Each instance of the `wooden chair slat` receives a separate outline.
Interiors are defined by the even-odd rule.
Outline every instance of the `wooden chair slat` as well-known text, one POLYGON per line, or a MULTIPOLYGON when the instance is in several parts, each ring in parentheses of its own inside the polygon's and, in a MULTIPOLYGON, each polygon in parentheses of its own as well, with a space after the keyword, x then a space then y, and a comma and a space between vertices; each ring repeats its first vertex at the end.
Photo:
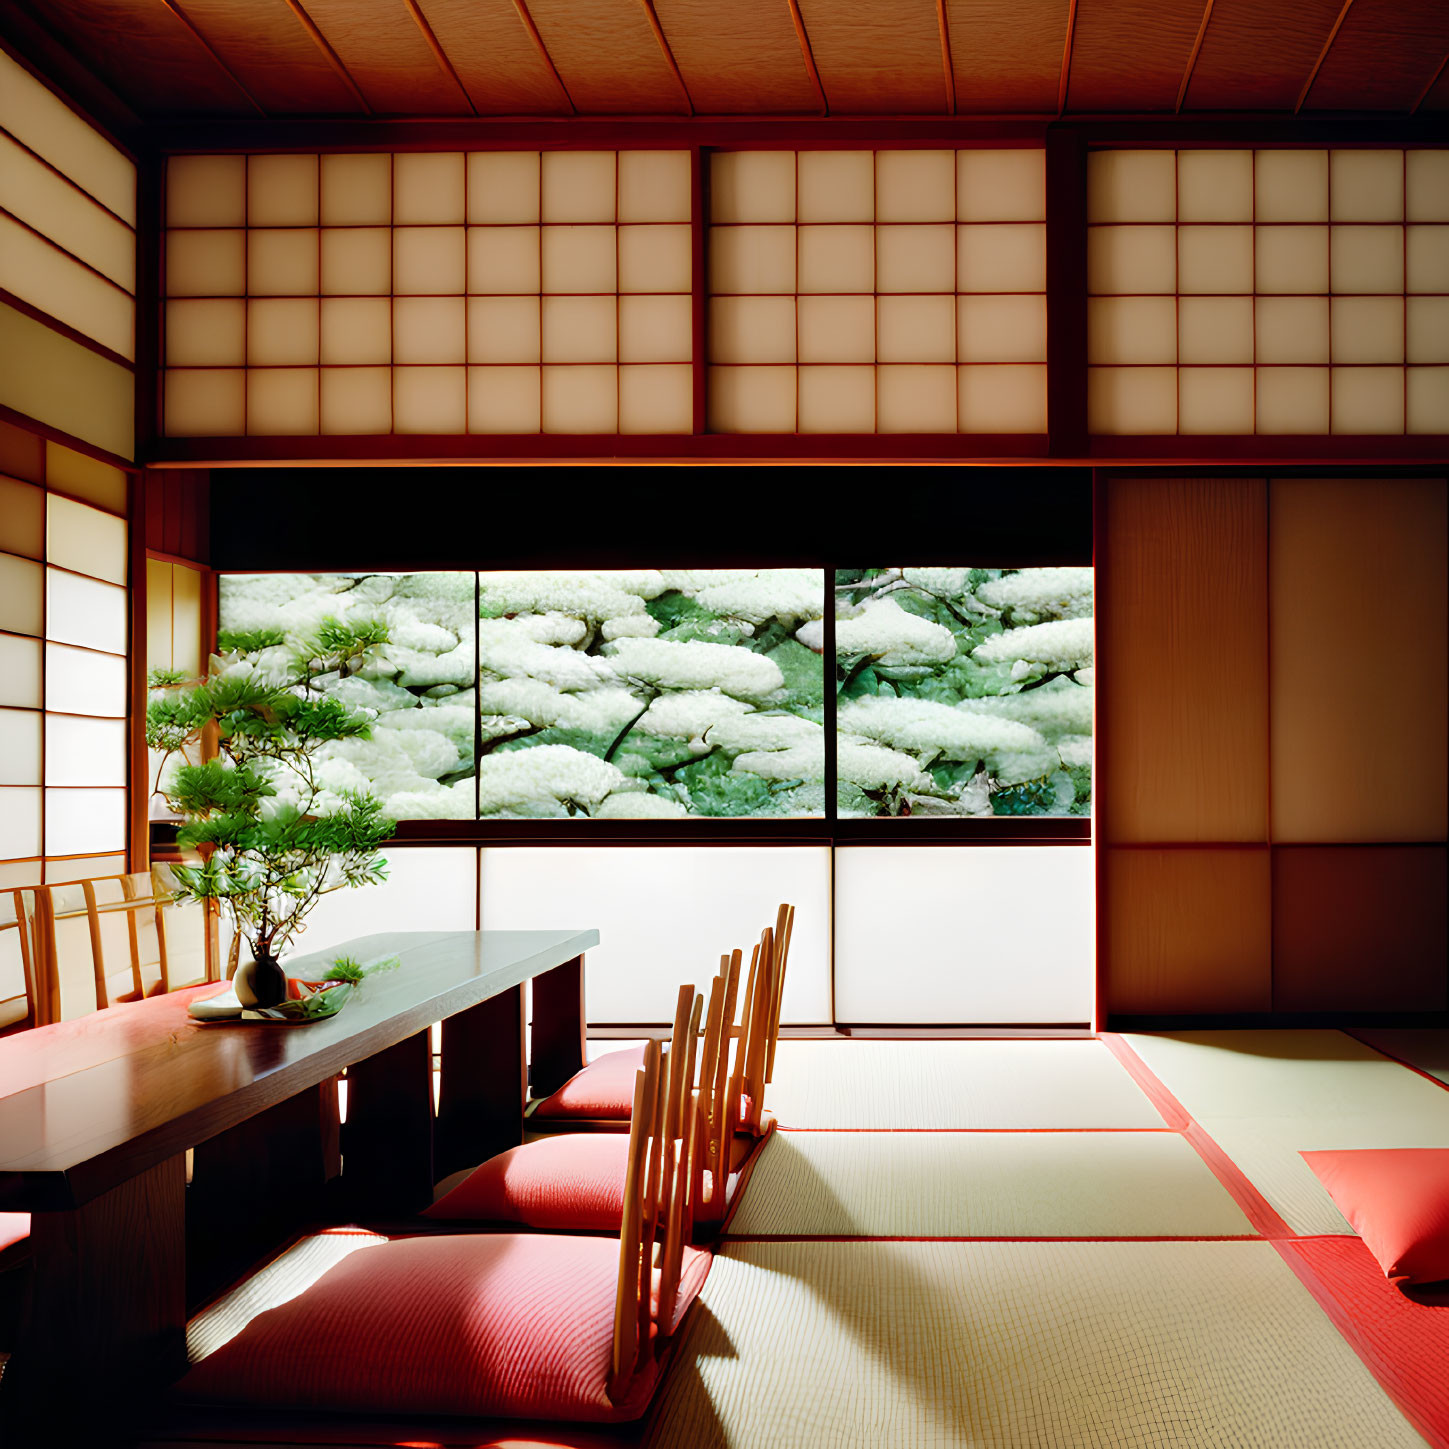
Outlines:
POLYGON ((765 1070, 765 1082, 772 1082, 776 1050, 778 1043, 783 1000, 783 990, 795 912, 794 905, 783 904, 779 907, 775 931, 776 956, 768 1054, 765 1070))
POLYGON ((620 1253, 611 1366, 611 1385, 622 1385, 634 1370, 639 1354, 639 1265, 644 1253, 645 1220, 643 1194, 649 1149, 654 1133, 654 1118, 661 1053, 657 1041, 646 1045, 644 1068, 636 1074, 620 1237, 620 1253))

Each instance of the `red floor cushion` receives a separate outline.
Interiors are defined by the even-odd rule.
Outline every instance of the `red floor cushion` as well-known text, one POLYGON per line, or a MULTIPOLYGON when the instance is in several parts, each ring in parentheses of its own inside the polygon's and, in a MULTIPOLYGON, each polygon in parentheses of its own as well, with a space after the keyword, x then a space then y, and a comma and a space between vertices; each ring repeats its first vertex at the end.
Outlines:
MULTIPOLYGON (((658 1372, 652 1358, 632 1377, 618 1403, 607 1397, 620 1247, 614 1239, 510 1234, 397 1238, 351 1254, 296 1298, 257 1316, 238 1336, 194 1367, 178 1386, 178 1396, 189 1402, 374 1414, 413 1414, 603 1422, 637 1419, 650 1401, 658 1372)), ((689 1271, 702 1282, 701 1268, 691 1262, 689 1271)))
POLYGON ((1401 1148, 1302 1152, 1302 1156, 1390 1278, 1422 1283, 1449 1279, 1449 1148, 1401 1148))
POLYGON ((533 1116, 543 1119, 570 1119, 587 1118, 626 1122, 631 1116, 636 1073, 643 1067, 645 1049, 641 1046, 603 1054, 590 1063, 535 1108, 533 1116))

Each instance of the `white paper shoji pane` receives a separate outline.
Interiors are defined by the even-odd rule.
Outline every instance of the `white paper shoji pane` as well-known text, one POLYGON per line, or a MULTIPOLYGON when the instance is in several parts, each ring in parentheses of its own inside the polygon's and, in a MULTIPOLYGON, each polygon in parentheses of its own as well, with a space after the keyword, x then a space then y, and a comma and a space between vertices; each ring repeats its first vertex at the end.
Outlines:
POLYGON ((0 552, 0 631, 39 637, 44 631, 43 592, 43 568, 38 562, 0 552))
POLYGON ((877 367, 877 431, 883 433, 940 433, 957 431, 957 379, 955 366, 946 365, 893 365, 877 367))
POLYGON ((792 367, 712 366, 708 375, 708 416, 710 431, 728 433, 793 433, 796 429, 796 370, 792 367))
POLYGON ((1400 367, 1335 367, 1331 369, 1332 431, 1336 434, 1401 434, 1404 430, 1405 393, 1404 370, 1400 367))
POLYGON ((328 435, 384 434, 391 431, 391 370, 386 367, 324 368, 320 377, 320 433, 328 435))
POLYGON ((691 208, 691 157, 689 151, 621 151, 618 155, 618 220, 622 223, 689 223, 691 208))
POLYGON ((247 433, 251 436, 265 435, 284 436, 312 435, 318 433, 320 426, 319 374, 316 368, 252 368, 247 371, 247 433))
POLYGON ((66 715, 50 714, 45 719, 45 784, 50 785, 125 786, 127 771, 126 726, 124 720, 80 718, 66 715))
POLYGON ((127 475, 122 470, 48 440, 45 446, 45 474, 49 488, 121 516, 127 513, 129 492, 127 475))
POLYGON ((1449 297, 1431 297, 1413 296, 1408 299, 1406 307, 1407 340, 1406 357, 1409 363, 1449 363, 1449 297))
POLYGON ((254 229, 247 234, 247 291, 250 296, 315 295, 319 289, 319 233, 314 229, 254 229))
POLYGON ((320 222, 325 227, 364 226, 387 226, 392 220, 392 156, 386 153, 323 154, 320 158, 320 222))
POLYGON ((244 372, 239 369, 169 369, 165 375, 164 391, 165 431, 170 436, 239 436, 245 432, 245 397, 244 372))
POLYGON ((1176 219, 1176 183, 1175 154, 1170 150, 1111 150, 1089 153, 1087 184, 1089 222, 1170 222, 1176 219))
POLYGON ((624 293, 688 293, 691 288, 691 231, 688 226, 666 225, 627 225, 618 228, 618 290, 624 293))
POLYGON ((798 154, 798 220, 802 223, 869 223, 875 219, 874 189, 875 181, 873 154, 868 151, 803 151, 798 154))
POLYGON ((957 359, 964 363, 1046 362, 1046 298, 1041 295, 963 296, 957 299, 958 328, 957 359))
MULTIPOLYGON (((5 861, 3 855, 0 856, 0 888, 28 888, 40 883, 43 870, 43 862, 39 860, 13 862, 5 861)), ((4 801, 0 798, 0 810, 4 809, 4 801)))
POLYGON ((801 296, 798 301, 798 340, 799 360, 803 363, 872 363, 875 358, 875 299, 871 296, 801 296))
POLYGON ((1215 225, 1211 226, 1181 226, 1178 230, 1178 290, 1185 294, 1251 294, 1254 288, 1254 255, 1253 230, 1250 226, 1215 225))
POLYGON ((1258 434, 1325 435, 1329 429, 1329 370, 1325 367, 1260 367, 1256 374, 1257 396, 1256 413, 1258 434))
POLYGON ((1178 300, 1178 361, 1184 364, 1252 363, 1255 359, 1254 334, 1254 300, 1250 297, 1185 297, 1178 300))
POLYGON ((615 293, 617 286, 617 230, 611 226, 570 226, 543 226, 541 244, 543 291, 547 293, 615 293))
POLYGON ((829 850, 819 847, 690 847, 563 847, 547 850, 493 847, 481 851, 481 925, 484 930, 560 929, 560 925, 597 927, 601 940, 586 956, 587 1016, 592 1023, 667 1023, 680 982, 689 979, 705 990, 718 969, 720 953, 739 946, 746 956, 766 925, 773 926, 781 900, 796 906, 781 1020, 788 1025, 829 1021, 829 850), (655 905, 645 913, 637 907, 646 895, 655 905))
POLYGON ((789 297, 751 297, 713 297, 709 304, 710 361, 718 363, 751 364, 791 363, 796 360, 796 301, 789 297))
POLYGON ((951 150, 883 150, 876 153, 876 221, 886 223, 942 222, 954 220, 956 216, 955 180, 956 158, 951 150))
POLYGON ((869 366, 807 366, 800 367, 798 377, 798 432, 803 433, 869 433, 875 431, 876 369, 869 366))
POLYGON ((528 226, 508 227, 470 227, 467 233, 468 268, 468 289, 471 293, 514 294, 538 294, 541 284, 540 249, 540 228, 528 226))
POLYGON ((46 572, 47 596, 46 635, 48 639, 121 655, 125 655, 127 640, 127 593, 122 587, 49 568, 46 572))
POLYGON ((465 289, 465 232, 462 226, 397 227, 393 232, 393 291, 398 294, 443 294, 462 293, 465 289))
POLYGON ((1254 377, 1252 368, 1210 367, 1182 367, 1178 375, 1179 402, 1178 433, 1198 435, 1206 434, 1237 435, 1252 434, 1254 425, 1254 377))
POLYGON ((617 154, 610 151, 544 152, 542 156, 542 219, 544 223, 613 223, 616 219, 617 154))
POLYGON ((125 846, 125 814, 126 794, 125 789, 56 788, 45 790, 45 842, 47 857, 69 856, 119 850, 125 846))
POLYGON ((542 358, 545 363, 614 363, 617 359, 617 299, 613 297, 560 297, 548 296, 542 299, 542 358))
POLYGON ((903 295, 899 296, 882 296, 877 299, 877 361, 884 363, 955 362, 956 298, 952 295, 939 296, 903 295))
POLYGON ((467 398, 466 371, 464 367, 414 367, 398 366, 393 370, 393 431, 400 434, 411 433, 462 434, 467 431, 467 398))
POLYGON ((1449 221, 1449 148, 1408 149, 1406 155, 1407 219, 1412 222, 1449 221))
POLYGON ((13 860, 39 856, 41 850, 41 790, 37 788, 0 788, 0 860, 13 860))
POLYGON ((504 296, 500 297, 470 297, 467 305, 469 363, 537 364, 541 357, 540 299, 535 296, 504 296))
POLYGON ((627 434, 690 433, 693 426, 693 369, 686 365, 632 365, 619 367, 619 432, 627 434))
POLYGON ((1260 364, 1327 364, 1330 359, 1330 300, 1325 297, 1259 297, 1255 303, 1256 359, 1260 364))
MULTIPOLYGON (((1088 292, 1100 295, 1131 293, 1166 294, 1176 292, 1176 232, 1171 226, 1094 227, 1088 233, 1088 292)), ((964 269, 962 286, 968 285, 964 269)))
POLYGON ((1329 228, 1314 226, 1260 226, 1255 227, 1255 274, 1257 291, 1261 294, 1323 294, 1329 292, 1329 228))
POLYGON ((578 433, 582 434, 613 433, 618 430, 618 371, 614 366, 595 365, 591 366, 545 366, 542 370, 542 432, 553 434, 578 433))
POLYGON ((1177 303, 1175 298, 1143 297, 1091 298, 1088 305, 1088 360, 1092 363, 1118 364, 1161 364, 1177 362, 1177 303))
POLYGON ((320 361, 325 364, 388 364, 391 360, 392 303, 386 298, 362 297, 328 297, 320 302, 320 361))
POLYGON ((45 550, 45 493, 43 489, 10 477, 0 476, 0 551, 38 559, 43 558, 45 550))
POLYGON ((471 434, 535 434, 541 431, 541 369, 537 367, 499 367, 470 367, 468 381, 468 429, 471 434))
POLYGON ((393 305, 393 353, 396 364, 462 364, 465 360, 465 300, 459 297, 412 297, 395 299, 393 305))
POLYGON ((467 157, 467 221, 471 224, 537 223, 540 218, 540 165, 539 152, 470 152, 467 157))
POLYGON ((250 366, 317 365, 319 350, 319 304, 315 298, 266 298, 250 300, 246 305, 246 329, 247 361, 250 366))
POLYGON ((796 229, 792 226, 752 226, 712 227, 709 236, 709 289, 712 294, 733 294, 793 293, 796 289, 796 229))
POLYGON ((37 639, 0 634, 0 706, 14 706, 37 709, 42 705, 41 645, 37 639))
POLYGON ((47 500, 47 555, 49 562, 63 568, 118 584, 126 583, 128 569, 127 548, 128 523, 123 519, 52 493, 47 500))
POLYGON ((393 205, 392 220, 395 225, 422 224, 462 224, 465 219, 464 194, 464 157, 462 153, 398 152, 393 156, 393 205))
POLYGON ((33 786, 41 783, 42 725, 45 718, 39 711, 3 707, 0 711, 0 786, 33 786))
POLYGON ((206 296, 235 297, 246 292, 246 234, 242 230, 169 231, 166 240, 166 290, 168 296, 206 296))
POLYGON ((1361 222, 1402 221, 1404 216, 1405 184, 1405 164, 1403 150, 1358 150, 1338 149, 1330 152, 1330 187, 1331 219, 1336 222, 1361 222))
POLYGON ((710 155, 710 219, 717 223, 782 223, 796 221, 796 163, 795 152, 720 152, 710 155))
POLYGON ((930 293, 953 292, 957 287, 954 226, 928 225, 884 225, 876 227, 876 292, 881 293, 930 293))
POLYGON ((387 228, 357 228, 324 229, 321 233, 321 292, 328 295, 388 295, 392 289, 392 234, 387 228))
POLYGON ((166 223, 168 227, 242 227, 246 221, 246 157, 235 155, 172 156, 166 164, 166 223))
POLYGON ((165 357, 167 365, 175 367, 226 367, 244 365, 246 349, 246 303, 239 299, 173 299, 165 306, 165 357))
POLYGON ((255 155, 248 158, 248 222, 250 226, 317 226, 319 218, 319 161, 316 155, 255 155))
POLYGON ((1396 226, 1354 225, 1331 228, 1331 290, 1336 293, 1387 293, 1401 296, 1405 289, 1403 228, 1396 226))
POLYGON ((692 345, 692 316, 691 299, 686 296, 665 295, 661 296, 624 296, 619 301, 619 358, 624 363, 680 363, 689 361, 692 345))
POLYGON ((1449 226, 1414 225, 1406 228, 1406 241, 1407 291, 1414 294, 1433 293, 1449 293, 1449 226))
POLYGON ((894 848, 848 847, 835 851, 835 1003, 837 1019, 856 1022, 1019 1023, 1088 1022, 1093 1010, 1095 925, 1092 850, 1073 846, 1051 846, 1025 850, 996 846, 894 848), (903 953, 893 941, 903 917, 912 920, 913 949, 903 953), (1027 918, 1034 924, 1029 932, 1019 926, 1027 918))
POLYGON ((964 222, 1045 221, 1045 151, 1038 149, 1003 149, 957 151, 957 219, 964 222))
POLYGON ((119 718, 124 717, 127 707, 127 668, 125 659, 48 642, 45 646, 45 706, 47 710, 62 713, 119 718))
POLYGON ((966 433, 1043 433, 1047 427, 1046 369, 1044 365, 970 365, 959 367, 959 430, 966 433))
POLYGON ((875 229, 869 225, 834 224, 830 225, 801 225, 798 229, 799 292, 812 294, 849 293, 873 293, 876 281, 875 254, 875 229))
POLYGON ((1253 173, 1253 153, 1246 150, 1181 150, 1177 157, 1177 217, 1180 222, 1251 222, 1254 216, 1253 173))
POLYGON ((1449 432, 1449 367, 1411 367, 1406 370, 1406 393, 1407 431, 1412 434, 1449 432))
POLYGON ((1334 363, 1375 364, 1401 364, 1405 355, 1405 306, 1401 297, 1338 297, 1331 300, 1331 353, 1334 363))
POLYGON ((1260 150, 1255 153, 1255 218, 1257 222, 1325 222, 1329 220, 1328 199, 1328 154, 1325 150, 1260 150))
POLYGON ((1177 430, 1176 369, 1168 367, 1125 367, 1093 366, 1088 370, 1088 414, 1090 432, 1101 435, 1172 434, 1177 430))

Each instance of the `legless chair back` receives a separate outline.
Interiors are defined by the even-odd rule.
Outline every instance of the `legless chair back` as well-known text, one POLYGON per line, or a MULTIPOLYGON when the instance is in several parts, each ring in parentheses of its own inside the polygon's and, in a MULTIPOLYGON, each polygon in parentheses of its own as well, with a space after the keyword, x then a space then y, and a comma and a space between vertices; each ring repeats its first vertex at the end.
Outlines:
POLYGON ((775 1056, 779 1035, 784 982, 795 912, 794 905, 782 904, 778 910, 774 931, 775 953, 774 981, 770 1014, 768 1050, 765 1069, 765 1083, 772 1082, 775 1056))
POLYGON ((697 1141, 693 1179, 693 1216, 695 1223, 717 1223, 724 1217, 730 1168, 730 1141, 735 1125, 729 1106, 731 1077, 729 1066, 732 1021, 738 989, 742 953, 737 950, 721 957, 721 970, 711 983, 700 1063, 696 1129, 697 1141))
POLYGON ((33 933, 34 892, 14 888, 0 893, 0 1036, 41 1024, 33 933))
POLYGON ((775 941, 773 928, 767 927, 753 953, 740 1037, 737 1045, 730 1106, 739 1114, 738 1128, 756 1134, 760 1131, 773 1016, 776 998, 775 941))

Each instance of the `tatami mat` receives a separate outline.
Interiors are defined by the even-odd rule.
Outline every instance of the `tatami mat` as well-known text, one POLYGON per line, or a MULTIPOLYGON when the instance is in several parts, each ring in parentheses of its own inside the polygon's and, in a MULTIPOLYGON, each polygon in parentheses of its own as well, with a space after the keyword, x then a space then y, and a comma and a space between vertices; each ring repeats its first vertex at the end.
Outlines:
POLYGON ((841 1449, 1056 1446, 1097 1446, 1355 1449, 1395 1449, 1423 1443, 1271 1246, 1261 1243, 751 1243, 730 1245, 716 1263, 689 1326, 646 1442, 655 1449, 841 1449))
POLYGON ((1253 1227, 1185 1139, 1171 1132, 855 1133, 799 1131, 773 1134, 756 1167, 730 1232, 737 1235, 805 1235, 1021 1237, 1034 1236, 1251 1236, 1253 1227))
POLYGON ((1344 1033, 1326 1030, 1252 1030, 1130 1035, 1125 1040, 1205 1131, 1213 1138, 1296 1233, 1348 1233, 1351 1228, 1299 1154, 1308 1150, 1383 1147, 1449 1147, 1449 1093, 1344 1033))
POLYGON ((1354 1035, 1370 1045, 1434 1077, 1449 1087, 1449 1029, 1355 1029, 1354 1035))
POLYGON ((785 1128, 1001 1128, 1162 1127, 1162 1118, 1103 1044, 1094 1040, 1042 1040, 901 1041, 857 1040, 838 1041, 781 1040, 766 1102, 785 1128))

